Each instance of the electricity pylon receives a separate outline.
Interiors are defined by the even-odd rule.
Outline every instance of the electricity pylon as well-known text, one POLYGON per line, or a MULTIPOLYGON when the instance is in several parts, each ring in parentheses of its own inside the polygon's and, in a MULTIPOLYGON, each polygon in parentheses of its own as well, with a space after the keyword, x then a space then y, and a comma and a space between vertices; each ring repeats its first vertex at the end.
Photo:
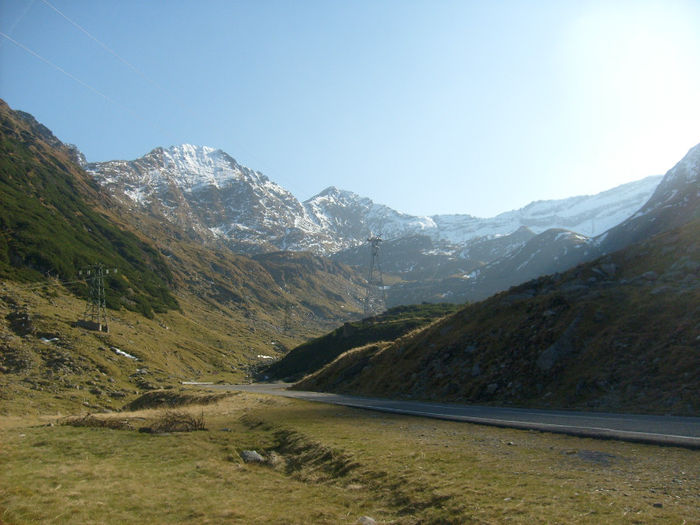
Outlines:
POLYGON ((386 301, 385 292, 379 254, 379 247, 382 240, 380 236, 370 236, 367 240, 370 246, 371 254, 366 294, 364 304, 364 315, 372 315, 378 313, 384 310, 386 301))
POLYGON ((85 279, 88 284, 88 298, 84 315, 84 320, 80 323, 85 327, 94 330, 108 332, 105 291, 104 282, 104 276, 109 275, 110 271, 116 274, 117 268, 106 269, 102 263, 97 263, 85 269, 78 272, 80 276, 85 275, 85 279))

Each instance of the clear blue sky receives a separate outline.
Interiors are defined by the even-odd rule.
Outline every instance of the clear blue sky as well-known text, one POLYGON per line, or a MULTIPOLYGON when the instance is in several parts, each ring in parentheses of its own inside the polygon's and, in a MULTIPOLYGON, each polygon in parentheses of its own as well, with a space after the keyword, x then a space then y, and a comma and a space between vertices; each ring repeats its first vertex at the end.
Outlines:
POLYGON ((137 158, 157 146, 188 143, 218 147, 305 199, 332 184, 406 212, 417 214, 456 213, 490 216, 539 200, 597 192, 647 175, 664 173, 700 140, 700 1, 572 1, 402 1, 58 0, 0 0, 0 31, 16 41, 0 36, 0 96, 14 108, 32 113, 64 142, 75 143, 91 161, 137 158), (29 52, 27 48, 66 72, 61 72, 29 52))

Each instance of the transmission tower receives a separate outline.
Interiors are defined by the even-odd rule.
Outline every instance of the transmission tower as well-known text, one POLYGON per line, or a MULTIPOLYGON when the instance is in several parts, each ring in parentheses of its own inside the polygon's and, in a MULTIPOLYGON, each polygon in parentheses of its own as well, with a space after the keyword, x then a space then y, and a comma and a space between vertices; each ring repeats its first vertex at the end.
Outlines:
POLYGON ((85 269, 78 272, 80 276, 85 275, 85 279, 88 285, 88 298, 84 315, 84 319, 80 324, 85 327, 94 330, 108 332, 104 279, 104 275, 109 275, 110 271, 116 273, 117 269, 106 269, 102 263, 97 263, 85 269))
POLYGON ((370 246, 371 254, 366 294, 364 304, 364 315, 372 315, 383 311, 385 307, 385 292, 379 256, 379 248, 382 241, 381 236, 370 236, 367 240, 370 246))

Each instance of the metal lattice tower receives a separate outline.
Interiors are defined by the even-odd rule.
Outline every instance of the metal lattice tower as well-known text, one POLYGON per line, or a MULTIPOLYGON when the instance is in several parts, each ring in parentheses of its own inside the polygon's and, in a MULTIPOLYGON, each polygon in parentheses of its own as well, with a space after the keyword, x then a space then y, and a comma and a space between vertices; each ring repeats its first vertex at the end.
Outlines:
MULTIPOLYGON (((102 263, 97 263, 84 270, 79 271, 79 275, 84 275, 89 288, 88 291, 88 298, 84 315, 84 325, 91 329, 108 332, 106 304, 104 280, 104 276, 110 274, 110 269, 105 269, 102 263)), ((113 273, 116 273, 117 269, 112 269, 113 273)))
POLYGON ((379 256, 379 248, 382 241, 381 236, 371 236, 366 240, 370 245, 371 253, 371 257, 367 282, 367 287, 364 305, 364 315, 372 315, 378 313, 384 310, 386 301, 384 285, 379 256))

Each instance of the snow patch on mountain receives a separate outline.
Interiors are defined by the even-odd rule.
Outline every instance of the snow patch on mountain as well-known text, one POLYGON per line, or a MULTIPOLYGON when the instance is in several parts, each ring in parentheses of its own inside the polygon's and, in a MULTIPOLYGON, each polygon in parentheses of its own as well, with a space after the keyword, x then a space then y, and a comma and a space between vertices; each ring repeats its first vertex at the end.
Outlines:
MULTIPOLYGON (((217 239, 233 244, 237 250, 254 253, 276 249, 305 250, 327 255, 364 243, 369 235, 380 234, 388 241, 414 235, 427 235, 445 251, 465 255, 474 242, 508 236, 525 226, 537 234, 552 228, 565 228, 586 236, 596 235, 621 222, 641 207, 659 182, 660 177, 651 177, 592 196, 573 197, 568 199, 535 202, 521 209, 504 213, 492 218, 479 218, 465 214, 418 216, 403 213, 346 190, 330 187, 302 203, 288 191, 258 172, 242 166, 220 149, 185 144, 168 148, 157 148, 135 161, 114 161, 88 164, 86 168, 104 188, 127 204, 149 210, 205 238, 217 239)), ((513 248, 522 244, 522 240, 513 243, 513 248)))
POLYGON ((552 228, 561 228, 571 230, 590 237, 598 235, 623 221, 642 206, 648 200, 661 180, 662 176, 651 176, 644 179, 619 186, 592 196, 578 196, 559 200, 537 201, 517 210, 502 213, 492 218, 478 218, 468 215, 438 215, 433 218, 438 227, 435 238, 458 244, 463 243, 475 237, 488 237, 509 234, 524 226, 536 233, 541 233, 552 228))

